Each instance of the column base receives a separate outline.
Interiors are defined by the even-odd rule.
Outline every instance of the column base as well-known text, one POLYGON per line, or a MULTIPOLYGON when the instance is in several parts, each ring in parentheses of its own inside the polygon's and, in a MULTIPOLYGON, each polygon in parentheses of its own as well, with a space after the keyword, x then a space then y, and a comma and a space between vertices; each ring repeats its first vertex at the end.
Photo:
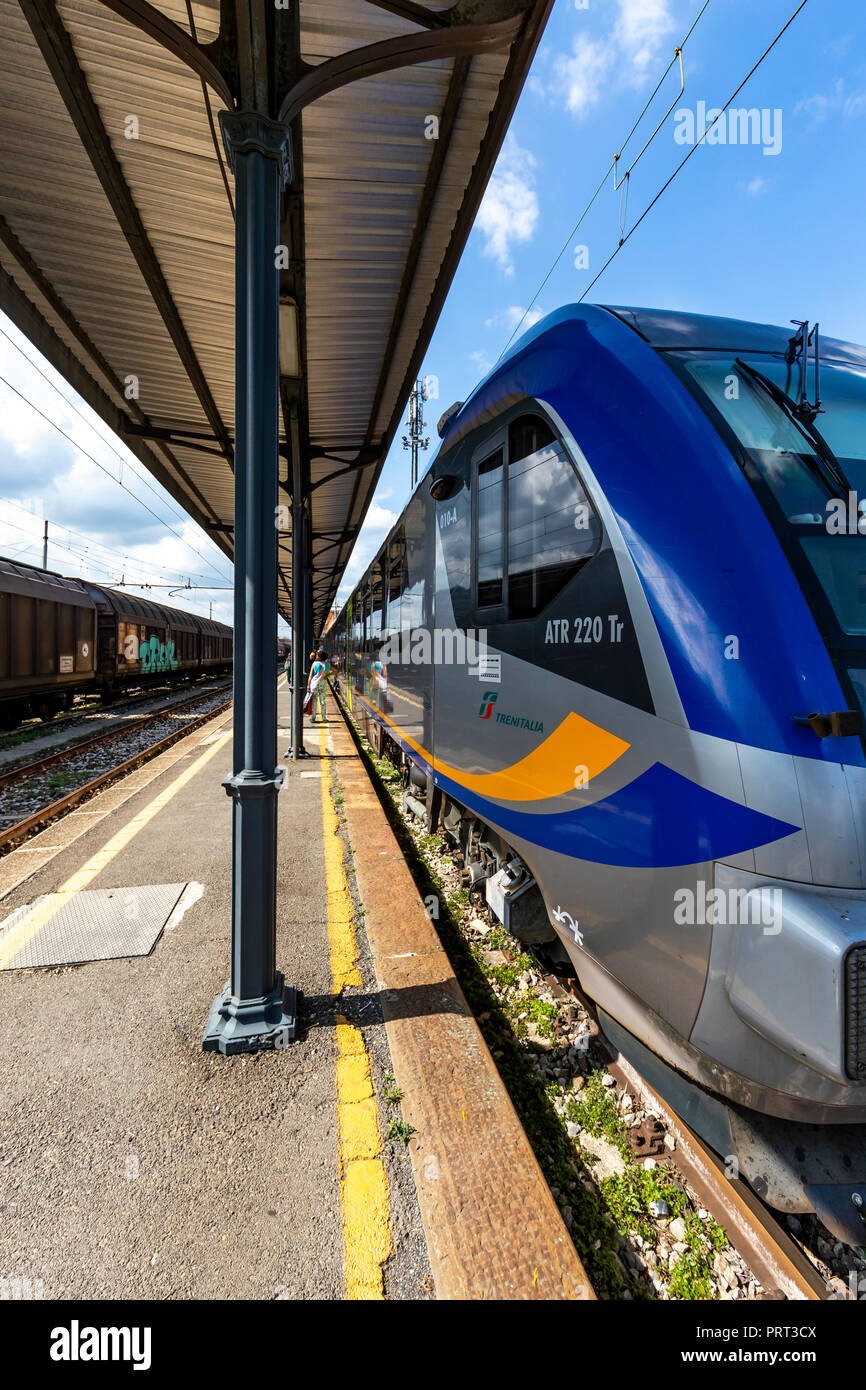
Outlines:
POLYGON ((203 1051, 217 1050, 225 1055, 262 1050, 283 1050, 295 1039, 297 1027, 297 994, 294 986, 285 986, 281 974, 277 972, 275 988, 270 994, 256 999, 237 999, 232 997, 229 981, 216 997, 210 1011, 202 1040, 203 1051))

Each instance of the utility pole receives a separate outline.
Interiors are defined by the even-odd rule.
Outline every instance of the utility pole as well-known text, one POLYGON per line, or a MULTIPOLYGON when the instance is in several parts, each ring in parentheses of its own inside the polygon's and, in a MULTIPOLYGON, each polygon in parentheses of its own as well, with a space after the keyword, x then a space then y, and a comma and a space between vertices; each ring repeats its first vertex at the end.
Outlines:
POLYGON ((42 567, 45 572, 48 567, 47 561, 48 555, 48 522, 46 518, 44 521, 43 538, 43 552, 42 567))
POLYGON ((428 398, 426 384, 419 378, 415 383, 409 401, 409 412, 406 423, 409 433, 402 437, 403 447, 411 451, 411 487, 414 491, 418 480, 418 458, 419 448, 426 450, 429 446, 429 437, 422 438, 424 429, 423 402, 428 398))

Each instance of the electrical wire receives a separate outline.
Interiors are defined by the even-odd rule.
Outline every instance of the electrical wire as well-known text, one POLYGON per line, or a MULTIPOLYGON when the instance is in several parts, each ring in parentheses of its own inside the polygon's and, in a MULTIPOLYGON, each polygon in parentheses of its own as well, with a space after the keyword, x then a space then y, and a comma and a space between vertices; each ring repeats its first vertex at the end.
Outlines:
POLYGON ((629 232, 621 238, 614 250, 576 302, 582 302, 615 257, 637 229, 691 157, 700 146, 733 101, 805 6, 808 0, 802 0, 778 33, 721 108, 719 113, 691 148, 650 202, 629 232))
MULTIPOLYGON (((159 516, 144 500, 137 496, 112 474, 108 468, 91 454, 78 442, 7 379, 0 374, 0 381, 11 390, 42 418, 72 444, 75 449, 87 458, 138 503, 156 520, 165 527, 185 546, 198 556, 215 574, 219 574, 217 568, 197 549, 174 529, 164 518, 159 516)), ((227 576, 219 575, 223 579, 227 576)))
POLYGON ((130 468, 130 472, 150 490, 157 499, 165 504, 170 513, 182 522, 186 519, 183 513, 175 509, 144 476, 137 472, 119 452, 110 440, 87 418, 74 401, 70 400, 52 379, 47 374, 1 326, 0 332, 29 364, 79 417, 83 422, 111 451, 121 464, 121 469, 125 466, 130 468))
MULTIPOLYGON (((62 549, 68 552, 80 563, 93 564, 106 573, 106 583, 109 576, 109 565, 97 555, 91 555, 83 552, 56 538, 51 538, 51 544, 56 548, 62 549)), ((6 518, 0 518, 0 524, 18 531, 28 536, 27 529, 6 518)), ((43 537, 39 535, 34 535, 21 545, 38 550, 43 541, 43 537)), ((148 587, 146 580, 142 580, 140 584, 136 581, 130 581, 140 587, 148 587)))
MULTIPOLYGON (((82 555, 72 547, 53 537, 51 543, 54 547, 68 551, 78 562, 96 566, 100 572, 97 577, 90 578, 88 582, 101 583, 109 587, 136 588, 148 591, 158 588, 163 588, 173 591, 169 596, 175 596, 181 592, 191 594, 197 589, 201 589, 205 592, 223 591, 224 586, 151 584, 148 580, 116 580, 107 565, 98 556, 82 555)), ((18 550, 39 549, 43 537, 37 536, 16 544, 9 548, 18 550)), ((0 524, 10 527, 26 535, 26 529, 2 517, 0 524)), ((209 600, 190 598, 186 601, 193 605, 202 605, 209 600)), ((10 552, 5 557, 15 562, 26 563, 20 555, 16 558, 10 552)), ((233 586, 225 586, 229 591, 233 586)))
MULTIPOLYGON (((613 171, 616 180, 616 164, 661 87, 671 69, 681 57, 682 51, 709 5, 710 0, 704 0, 691 25, 678 46, 640 113, 620 146, 619 153, 615 155, 554 260, 536 292, 533 296, 497 358, 497 364, 502 358, 547 284, 574 236, 585 219, 613 171)), ((657 127, 635 159, 623 179, 628 179, 630 173, 660 130, 664 120, 657 127)))
POLYGON ((164 574, 178 575, 181 579, 190 578, 206 579, 206 576, 196 572, 169 567, 158 562, 146 562, 139 558, 120 551, 102 542, 97 541, 49 517, 39 516, 14 499, 6 498, 0 501, 0 508, 9 505, 13 506, 26 515, 44 522, 55 528, 77 537, 89 547, 94 547, 118 559, 124 563, 135 566, 147 563, 153 568, 159 569, 164 574))

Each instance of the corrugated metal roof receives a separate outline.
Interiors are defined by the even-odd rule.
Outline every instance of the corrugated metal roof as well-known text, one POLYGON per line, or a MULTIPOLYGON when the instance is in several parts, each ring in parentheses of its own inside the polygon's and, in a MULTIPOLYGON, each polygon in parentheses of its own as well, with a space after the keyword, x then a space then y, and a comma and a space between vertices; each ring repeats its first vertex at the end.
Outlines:
MULTIPOLYGON (((112 427, 181 426, 215 452, 138 436, 128 440, 140 458, 231 555, 234 319, 232 186, 213 139, 202 81, 189 67, 105 0, 0 0, 0 304, 112 427), (124 388, 136 378, 138 399, 127 400, 124 388)), ((318 624, 324 621, 462 248, 552 0, 465 0, 459 19, 482 25, 522 11, 523 28, 505 47, 470 57, 442 58, 353 81, 308 105, 299 118, 304 274, 303 333, 306 367, 301 435, 310 457, 313 570, 318 624), (366 445, 368 463, 316 487, 366 445), (442 120, 441 141, 425 139, 425 119, 433 114, 442 120)), ((434 2, 427 18, 407 0, 374 5, 364 0, 299 0, 300 59, 313 67, 357 48, 424 31, 446 7, 434 2)), ((199 45, 218 38, 220 0, 195 0, 191 8, 199 45)), ((189 32, 187 0, 165 0, 149 8, 189 32)), ((291 574, 291 538, 283 534, 279 551, 282 577, 291 574)), ((280 608, 289 615, 288 582, 280 577, 280 608)), ((223 103, 211 92, 211 118, 223 103)))

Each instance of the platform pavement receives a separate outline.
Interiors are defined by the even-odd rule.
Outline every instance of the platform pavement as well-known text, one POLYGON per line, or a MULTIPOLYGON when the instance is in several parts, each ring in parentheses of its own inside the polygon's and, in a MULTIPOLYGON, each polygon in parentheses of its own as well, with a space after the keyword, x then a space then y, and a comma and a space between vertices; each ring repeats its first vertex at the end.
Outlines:
MULTIPOLYGON (((0 1046, 5 1064, 0 1109, 0 1277, 40 1280, 44 1298, 225 1299, 342 1298, 344 1293, 335 1083, 335 1046, 318 738, 306 736, 313 758, 288 766, 287 783, 279 798, 278 967, 304 990, 305 1036, 283 1052, 227 1058, 200 1050, 201 1033, 212 999, 228 975, 231 805, 219 783, 229 768, 230 750, 218 731, 230 727, 225 716, 199 731, 182 757, 43 865, 0 902, 0 917, 67 882, 185 771, 199 766, 159 812, 143 822, 127 845, 98 867, 90 888, 185 882, 203 885, 203 894, 146 957, 96 962, 73 968, 0 971, 0 1046)), ((393 1249, 384 1280, 388 1297, 424 1298, 430 1293, 426 1251, 407 1161, 388 1157, 393 1249)), ((372 1007, 365 1030, 374 1076, 389 1068, 387 1044, 372 1007)), ((280 756, 288 745, 288 692, 279 696, 280 756)), ((368 961, 361 966, 367 984, 376 980, 368 961)))

